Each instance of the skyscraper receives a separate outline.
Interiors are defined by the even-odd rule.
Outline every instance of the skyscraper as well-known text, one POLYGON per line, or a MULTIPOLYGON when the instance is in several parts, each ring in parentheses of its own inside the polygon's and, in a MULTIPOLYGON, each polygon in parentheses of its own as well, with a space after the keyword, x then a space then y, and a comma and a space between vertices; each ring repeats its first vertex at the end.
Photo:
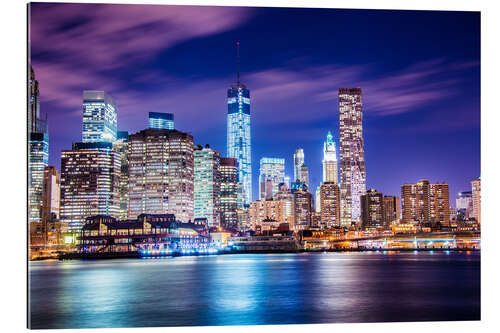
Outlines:
POLYGON ((304 230, 311 226, 312 202, 312 195, 308 191, 303 188, 299 188, 293 193, 294 207, 294 227, 295 231, 304 230))
POLYGON ((480 226, 481 222, 481 179, 479 178, 472 181, 471 180, 472 194, 472 206, 473 210, 472 213, 472 217, 476 219, 477 222, 480 226))
POLYGON ((207 145, 203 148, 199 145, 194 152, 194 218, 206 218, 209 227, 220 227, 220 188, 221 184, 220 171, 220 153, 207 145))
POLYGON ((61 196, 60 219, 68 224, 71 231, 78 231, 89 216, 98 215, 109 215, 118 219, 119 211, 120 157, 112 148, 112 144, 108 142, 96 142, 94 143, 73 143, 73 150, 63 150, 61 154, 61 196))
POLYGON ((44 170, 43 193, 42 215, 42 219, 45 225, 49 221, 59 218, 60 214, 60 174, 55 166, 47 166, 44 170))
POLYGON ((373 189, 369 189, 365 194, 361 196, 362 228, 384 227, 384 221, 383 198, 383 194, 373 189))
POLYGON ((306 187, 309 188, 309 172, 308 167, 304 164, 301 165, 299 169, 299 181, 305 184, 306 187))
POLYGON ((236 159, 232 158, 226 158, 222 157, 221 159, 219 168, 221 180, 220 189, 220 200, 221 222, 221 226, 225 229, 238 230, 238 215, 237 213, 238 209, 237 196, 238 184, 237 180, 238 174, 238 168, 236 159))
POLYGON ((383 201, 383 208, 384 212, 383 214, 384 226, 388 227, 389 226, 398 222, 400 218, 400 201, 399 197, 395 196, 384 196, 383 201))
POLYGON ((457 214, 458 214, 463 218, 467 219, 472 215, 473 211, 472 195, 472 191, 468 191, 464 192, 459 192, 456 201, 456 208, 457 214))
POLYGON ((117 152, 120 157, 121 161, 120 176, 120 196, 119 211, 120 209, 119 218, 123 220, 127 219, 128 215, 128 163, 128 138, 129 136, 127 131, 117 131, 117 140, 113 144, 113 150, 117 152))
POLYGON ((193 137, 189 134, 175 130, 153 129, 146 129, 129 136, 129 198, 128 217, 134 219, 142 213, 151 214, 174 214, 177 220, 184 222, 193 221, 194 169, 193 137))
POLYGON ((335 142, 333 141, 333 137, 330 130, 327 135, 327 139, 324 143, 323 156, 323 182, 333 182, 338 184, 338 169, 336 151, 335 142))
POLYGON ((173 130, 174 128, 174 115, 170 113, 150 112, 149 113, 149 128, 160 129, 166 129, 173 130))
POLYGON ((429 196, 430 208, 430 223, 434 226, 438 224, 438 223, 442 226, 449 226, 450 222, 450 215, 449 192, 449 187, 447 183, 437 183, 435 184, 430 184, 429 196))
POLYGON ((294 177, 293 182, 296 182, 297 180, 301 181, 300 176, 300 169, 302 165, 304 165, 305 160, 304 157, 304 152, 302 148, 298 148, 295 153, 294 156, 294 177))
POLYGON ((35 78, 35 74, 30 64, 30 70, 28 84, 28 161, 28 222, 42 222, 42 198, 44 170, 48 164, 49 154, 49 141, 47 121, 40 119, 40 95, 38 82, 35 78))
POLYGON ((340 226, 340 192, 338 184, 334 182, 324 182, 320 187, 320 200, 321 212, 320 210, 321 218, 321 225, 326 228, 330 228, 340 226))
POLYGON ((273 197, 278 191, 279 184, 284 182, 285 174, 285 160, 282 158, 273 158, 263 157, 260 161, 260 169, 259 180, 260 194, 259 196, 260 200, 265 199, 269 199, 273 197))
POLYGON ((103 91, 83 91, 83 115, 82 138, 82 142, 114 142, 117 137, 117 111, 115 103, 112 98, 103 91))
POLYGON ((366 191, 366 177, 363 136, 362 131, 362 107, 361 88, 339 88, 339 118, 340 140, 340 162, 341 186, 340 190, 341 200, 341 221, 343 225, 349 225, 352 223, 359 223, 361 213, 360 198, 366 191))
POLYGON ((227 119, 227 157, 237 158, 238 166, 238 181, 243 184, 243 195, 245 204, 249 205, 252 200, 252 178, 251 155, 251 141, 250 102, 250 92, 245 85, 240 82, 239 61, 239 42, 237 42, 237 57, 238 61, 237 82, 230 87, 227 91, 228 114, 227 119))

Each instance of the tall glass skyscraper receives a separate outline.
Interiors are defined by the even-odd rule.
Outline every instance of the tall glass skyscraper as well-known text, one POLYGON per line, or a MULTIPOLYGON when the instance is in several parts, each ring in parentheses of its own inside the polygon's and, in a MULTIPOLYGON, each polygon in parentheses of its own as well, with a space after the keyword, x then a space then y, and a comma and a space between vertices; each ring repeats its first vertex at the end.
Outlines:
POLYGON ((82 142, 114 142, 117 137, 117 111, 115 103, 104 91, 83 91, 83 117, 82 142))
POLYGON ((341 214, 341 224, 345 226, 354 222, 359 225, 360 221, 361 211, 360 197, 366 193, 366 175, 364 151, 364 144, 362 132, 362 107, 361 88, 339 88, 339 118, 340 140, 340 160, 341 186, 340 190, 341 214))
POLYGON ((338 169, 336 151, 335 142, 333 141, 333 137, 330 130, 327 135, 327 139, 324 143, 323 156, 323 182, 333 182, 338 184, 338 169))
POLYGON ((149 128, 162 129, 166 129, 173 130, 174 128, 174 115, 170 113, 149 112, 149 128))
POLYGON ((220 227, 220 204, 221 200, 220 193, 221 188, 220 161, 220 153, 206 145, 204 149, 199 145, 194 151, 194 218, 206 218, 209 227, 220 227))
POLYGON ((282 158, 273 158, 263 157, 260 161, 260 170, 259 179, 260 193, 259 200, 269 199, 273 198, 276 193, 278 192, 280 183, 284 183, 285 173, 285 160, 282 158))
MULTIPOLYGON (((238 168, 238 180, 243 186, 244 204, 249 205, 252 200, 252 178, 251 155, 251 138, 250 105, 250 92, 245 85, 240 82, 239 67, 238 69, 237 82, 230 87, 227 91, 228 114, 227 119, 227 157, 237 158, 238 168)), ((238 44, 238 65, 239 63, 239 41, 238 44)))
POLYGON ((297 180, 301 180, 300 177, 300 169, 302 165, 304 165, 305 160, 304 157, 304 152, 302 148, 298 148, 295 153, 294 156, 294 177, 293 181, 296 182, 297 180))

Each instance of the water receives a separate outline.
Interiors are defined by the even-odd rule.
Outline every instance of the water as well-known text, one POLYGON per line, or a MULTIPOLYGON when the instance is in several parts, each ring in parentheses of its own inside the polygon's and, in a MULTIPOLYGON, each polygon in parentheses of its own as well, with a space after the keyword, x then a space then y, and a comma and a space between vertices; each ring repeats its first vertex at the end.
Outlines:
POLYGON ((256 254, 150 259, 131 259, 94 261, 36 262, 30 263, 31 321, 32 328, 63 328, 232 325, 368 322, 453 320, 480 320, 480 254, 475 252, 421 252, 400 253, 352 253, 256 254))

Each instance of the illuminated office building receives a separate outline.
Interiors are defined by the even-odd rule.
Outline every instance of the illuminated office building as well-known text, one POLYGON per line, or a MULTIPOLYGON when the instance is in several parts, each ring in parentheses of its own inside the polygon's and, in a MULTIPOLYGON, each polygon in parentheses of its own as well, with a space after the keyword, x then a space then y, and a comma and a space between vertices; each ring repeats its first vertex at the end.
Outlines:
POLYGON ((330 228, 337 227, 341 225, 340 220, 340 190, 338 184, 334 182, 324 182, 320 187, 320 204, 321 208, 320 215, 321 216, 320 223, 322 227, 330 229, 330 228))
POLYGON ((383 199, 383 215, 384 225, 387 226, 393 225, 398 223, 400 218, 400 198, 396 196, 384 196, 383 199))
POLYGON ((28 210, 29 222, 41 222, 42 206, 42 199, 44 170, 47 165, 48 167, 49 149, 49 140, 48 133, 44 132, 33 132, 29 134, 29 139, 28 174, 28 210))
POLYGON ((312 195, 308 191, 303 188, 300 188, 293 193, 294 207, 294 231, 305 230, 311 226, 312 202, 312 195))
POLYGON ((362 107, 361 88, 339 88, 339 118, 340 140, 340 172, 341 220, 342 225, 347 226, 353 223, 359 224, 361 215, 360 197, 366 193, 366 177, 363 136, 362 131, 362 107))
POLYGON ((237 158, 238 168, 238 181, 243 184, 243 189, 244 204, 249 205, 252 200, 252 177, 251 154, 251 129, 250 106, 250 92, 245 85, 240 82, 239 61, 239 41, 238 44, 238 61, 237 82, 230 87, 227 91, 227 102, 228 106, 227 125, 227 157, 237 158))
POLYGON ((316 187, 315 196, 315 212, 320 213, 321 211, 321 187, 319 186, 316 187))
POLYGON ((464 192, 459 192, 456 201, 456 208, 457 214, 459 214, 463 218, 467 219, 472 215, 473 211, 472 195, 472 191, 468 191, 464 192))
POLYGON ((60 174, 55 166, 47 166, 44 170, 43 190, 42 201, 42 221, 46 223, 46 222, 55 220, 59 219, 60 213, 60 174))
POLYGON ((260 196, 259 195, 260 200, 265 199, 270 199, 278 192, 278 188, 279 184, 284 182, 285 174, 285 160, 282 158, 273 158, 263 157, 260 161, 260 172, 259 176, 260 196))
POLYGON ((71 231, 78 231, 89 216, 98 215, 108 215, 118 218, 119 214, 120 184, 120 156, 112 148, 112 144, 108 142, 101 142, 97 143, 73 143, 73 150, 63 150, 61 154, 61 186, 60 219, 68 224, 71 231))
POLYGON ((117 111, 115 103, 112 98, 103 91, 86 91, 83 92, 83 119, 82 142, 114 142, 117 137, 117 111))
POLYGON ((323 182, 333 182, 338 184, 338 169, 336 151, 335 142, 333 141, 333 137, 330 130, 327 135, 327 139, 324 143, 323 156, 323 182))
POLYGON ((286 183, 281 183, 278 187, 278 191, 273 198, 274 201, 280 202, 280 211, 278 221, 289 224, 290 228, 293 228, 294 224, 293 196, 291 191, 289 187, 286 183))
POLYGON ((479 225, 481 224, 481 179, 479 178, 477 179, 476 179, 471 182, 472 190, 472 217, 476 220, 479 225))
POLYGON ((128 215, 128 138, 129 136, 127 131, 117 131, 117 140, 113 144, 113 150, 119 154, 121 162, 120 175, 120 201, 119 206, 120 208, 119 219, 123 220, 127 219, 128 215))
POLYGON ((363 228, 384 227, 384 220, 383 216, 384 212, 383 207, 383 194, 373 189, 369 189, 365 194, 361 196, 361 210, 362 216, 361 220, 362 222, 361 226, 363 228))
POLYGON ((306 187, 309 188, 309 173, 308 168, 304 163, 299 169, 299 181, 305 184, 306 187))
POLYGON ((304 165, 305 161, 304 152, 302 148, 298 148, 295 153, 294 156, 294 177, 293 181, 296 182, 297 180, 302 181, 300 177, 301 177, 300 170, 301 166, 304 165))
POLYGON ((149 128, 158 129, 166 129, 173 130, 174 128, 174 115, 170 113, 150 112, 149 113, 149 128))
POLYGON ((224 229, 237 230, 238 228, 238 192, 237 194, 238 187, 238 183, 237 179, 238 175, 238 168, 236 159, 232 158, 226 158, 222 157, 220 161, 219 172, 220 170, 220 199, 221 225, 224 229))
POLYGON ((28 82, 28 134, 31 134, 33 132, 38 132, 38 122, 40 118, 40 98, 39 85, 37 79, 36 81, 34 70, 30 64, 30 70, 28 82))
POLYGON ((186 222, 193 221, 194 217, 194 152, 193 137, 189 134, 175 130, 155 129, 146 129, 129 136, 129 196, 128 219, 134 219, 141 214, 174 214, 179 221, 186 222))
POLYGON ((209 227, 220 227, 220 189, 221 185, 220 168, 220 153, 207 145, 203 148, 199 145, 194 152, 194 218, 206 218, 209 227))

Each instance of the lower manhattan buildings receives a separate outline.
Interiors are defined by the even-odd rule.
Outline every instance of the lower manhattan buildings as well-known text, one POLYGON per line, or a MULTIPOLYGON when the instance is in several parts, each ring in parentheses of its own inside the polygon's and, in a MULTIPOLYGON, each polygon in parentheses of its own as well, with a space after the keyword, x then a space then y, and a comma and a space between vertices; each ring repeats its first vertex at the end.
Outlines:
POLYGON ((91 143, 73 143, 73 150, 63 150, 61 154, 61 186, 60 219, 68 224, 70 230, 75 231, 80 229, 87 217, 95 215, 108 215, 117 218, 119 214, 120 162, 120 157, 112 148, 112 144, 108 142, 91 143))
POLYGON ((129 136, 129 199, 128 218, 134 219, 141 214, 174 214, 178 220, 184 222, 193 221, 194 215, 193 206, 194 196, 194 150, 193 137, 189 134, 175 130, 157 129, 146 129, 129 136))
POLYGON ((220 162, 220 153, 206 145, 204 148, 197 146, 194 152, 194 218, 206 218, 209 227, 220 227, 220 203, 221 197, 220 193, 221 189, 220 162))
POLYGON ((275 158, 263 157, 260 161, 259 188, 260 186, 260 200, 272 198, 278 191, 279 184, 284 183, 285 173, 285 160, 282 158, 275 158))
POLYGON ((361 88, 340 88, 338 93, 339 107, 340 158, 340 173, 341 221, 342 225, 347 226, 355 223, 359 225, 361 214, 360 196, 366 193, 366 176, 363 135, 362 126, 362 107, 361 88))
POLYGON ((340 190, 338 184, 334 182, 325 182, 319 187, 320 191, 320 200, 315 204, 321 206, 320 213, 320 224, 325 228, 330 228, 337 227, 341 225, 340 218, 340 190))
POLYGON ((472 217, 476 220, 479 225, 481 224, 481 179, 479 178, 477 179, 476 179, 471 182, 472 190, 472 217))
POLYGON ((222 157, 220 160, 220 165, 219 169, 220 173, 220 223, 222 227, 227 230, 238 230, 238 177, 238 168, 236 159, 222 157))

